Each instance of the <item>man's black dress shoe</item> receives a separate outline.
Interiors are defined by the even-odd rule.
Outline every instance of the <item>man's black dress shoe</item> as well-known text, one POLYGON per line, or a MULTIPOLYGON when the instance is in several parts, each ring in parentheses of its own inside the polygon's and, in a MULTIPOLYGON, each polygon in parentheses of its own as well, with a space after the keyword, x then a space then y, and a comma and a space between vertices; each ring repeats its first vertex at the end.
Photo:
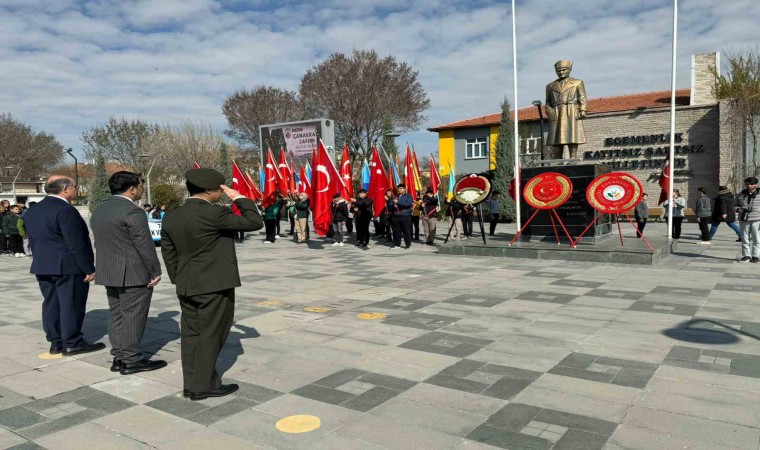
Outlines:
POLYGON ((63 349, 61 348, 63 347, 59 346, 51 345, 49 352, 51 354, 61 354, 63 349))
POLYGON ((121 369, 123 365, 122 362, 114 358, 110 370, 112 372, 119 372, 121 369))
POLYGON ((91 343, 83 342, 82 344, 76 347, 68 348, 63 348, 62 352, 64 356, 72 356, 92 352, 98 351, 103 349, 107 346, 103 343, 91 343))
POLYGON ((143 372, 151 371, 159 369, 167 366, 166 361, 160 360, 150 360, 144 359, 135 363, 127 364, 123 362, 119 372, 123 375, 128 375, 143 372))
POLYGON ((194 401, 203 400, 212 397, 222 397, 236 392, 240 387, 236 384, 222 384, 216 389, 212 391, 199 393, 195 393, 189 392, 188 398, 194 401))

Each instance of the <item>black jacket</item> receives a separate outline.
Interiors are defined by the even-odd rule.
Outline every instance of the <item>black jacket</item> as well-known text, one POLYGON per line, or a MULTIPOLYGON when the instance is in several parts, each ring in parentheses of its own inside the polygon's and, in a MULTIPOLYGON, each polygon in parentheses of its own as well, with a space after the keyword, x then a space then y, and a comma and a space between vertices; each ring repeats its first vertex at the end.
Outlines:
POLYGON ((364 220, 370 220, 374 217, 373 210, 373 202, 371 198, 365 197, 364 199, 358 198, 353 206, 354 212, 355 217, 364 220))
POLYGON ((423 199, 423 214, 428 217, 434 217, 436 213, 438 205, 438 199, 434 196, 424 196, 423 199))
POLYGON ((448 216, 455 218, 461 217, 463 205, 456 200, 452 200, 448 202, 448 208, 447 212, 448 216))
POLYGON ((715 200, 715 204, 712 213, 712 220, 722 222, 731 223, 736 221, 735 205, 736 205, 735 197, 733 193, 729 191, 722 191, 715 200), (725 219, 721 216, 724 214, 727 216, 725 219))
POLYGON ((348 209, 347 202, 341 199, 339 202, 331 202, 331 217, 332 222, 346 222, 348 219, 348 209))
POLYGON ((297 200, 295 204, 296 216, 298 218, 309 218, 309 213, 310 199, 306 197, 305 201, 297 200))
POLYGON ((190 198, 180 207, 167 213, 163 220, 161 234, 161 250, 167 271, 178 295, 191 296, 231 289, 241 285, 234 241, 236 233, 240 231, 255 231, 263 228, 263 220, 254 202, 250 199, 240 198, 233 202, 243 215, 237 217, 229 207, 213 205, 202 199, 190 198))

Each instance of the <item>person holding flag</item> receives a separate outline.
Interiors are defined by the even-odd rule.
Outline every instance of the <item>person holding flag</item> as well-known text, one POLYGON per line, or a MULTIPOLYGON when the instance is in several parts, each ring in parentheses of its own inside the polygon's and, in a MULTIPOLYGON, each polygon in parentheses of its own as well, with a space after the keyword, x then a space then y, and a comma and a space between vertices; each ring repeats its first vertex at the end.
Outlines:
POLYGON ((368 197, 366 189, 361 189, 358 193, 358 197, 352 205, 353 214, 356 221, 356 227, 357 247, 367 248, 370 240, 369 224, 374 216, 372 199, 368 197))
POLYGON ((400 247, 402 236, 403 236, 406 250, 410 248, 412 239, 411 226, 412 207, 414 202, 412 197, 406 190, 406 184, 399 184, 396 186, 398 194, 388 206, 391 217, 391 224, 393 232, 393 244, 390 249, 400 247))
POLYGON ((434 245, 435 235, 436 237, 437 216, 439 201, 432 188, 426 189, 426 191, 422 199, 421 219, 424 235, 426 239, 425 243, 430 246, 434 245))
POLYGON ((343 188, 342 181, 338 172, 323 143, 320 138, 314 157, 314 170, 313 174, 311 202, 314 228, 318 235, 323 236, 327 235, 332 223, 331 214, 331 206, 334 194, 340 194, 343 188))

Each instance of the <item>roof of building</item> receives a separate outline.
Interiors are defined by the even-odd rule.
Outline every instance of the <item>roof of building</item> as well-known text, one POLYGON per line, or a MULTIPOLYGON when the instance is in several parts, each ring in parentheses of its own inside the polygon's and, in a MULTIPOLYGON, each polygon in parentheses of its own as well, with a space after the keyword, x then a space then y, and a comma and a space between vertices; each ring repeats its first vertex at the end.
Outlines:
MULTIPOLYGON (((588 100, 588 115, 605 113, 636 110, 642 108, 666 108, 670 106, 670 91, 651 92, 610 97, 603 97, 588 100)), ((501 121, 501 112, 483 116, 475 117, 434 127, 428 128, 429 131, 437 132, 444 130, 484 126, 499 125, 501 121)), ((536 106, 519 108, 518 115, 520 122, 540 120, 536 106)), ((689 106, 691 89, 676 90, 676 106, 689 106)), ((509 115, 514 118, 514 110, 509 115)))

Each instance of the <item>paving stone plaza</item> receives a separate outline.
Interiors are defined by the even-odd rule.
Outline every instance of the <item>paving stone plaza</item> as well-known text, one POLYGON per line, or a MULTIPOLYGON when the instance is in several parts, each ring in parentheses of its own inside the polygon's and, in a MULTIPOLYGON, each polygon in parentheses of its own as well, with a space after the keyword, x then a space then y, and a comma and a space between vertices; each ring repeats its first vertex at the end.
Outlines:
MULTIPOLYGON (((41 296, 26 259, 0 258, 0 337, 4 344, 0 358, 0 448, 97 449, 462 449, 759 449, 760 428, 760 266, 735 262, 739 249, 733 234, 721 229, 711 246, 696 245, 696 225, 687 223, 678 253, 653 266, 436 255, 435 248, 416 244, 409 251, 372 245, 366 252, 351 246, 331 247, 318 240, 301 247, 284 238, 269 246, 254 238, 237 247, 243 284, 236 294, 236 322, 219 363, 225 381, 241 384, 240 391, 226 397, 195 402, 183 398, 179 343, 179 307, 172 285, 165 278, 155 291, 144 343, 146 351, 170 362, 168 368, 127 377, 109 371, 109 350, 76 357, 50 357, 40 321, 41 296)), ((107 305, 104 287, 92 285, 85 324, 87 340, 107 342, 107 305)), ((664 235, 664 224, 650 224, 647 233, 664 235)))

